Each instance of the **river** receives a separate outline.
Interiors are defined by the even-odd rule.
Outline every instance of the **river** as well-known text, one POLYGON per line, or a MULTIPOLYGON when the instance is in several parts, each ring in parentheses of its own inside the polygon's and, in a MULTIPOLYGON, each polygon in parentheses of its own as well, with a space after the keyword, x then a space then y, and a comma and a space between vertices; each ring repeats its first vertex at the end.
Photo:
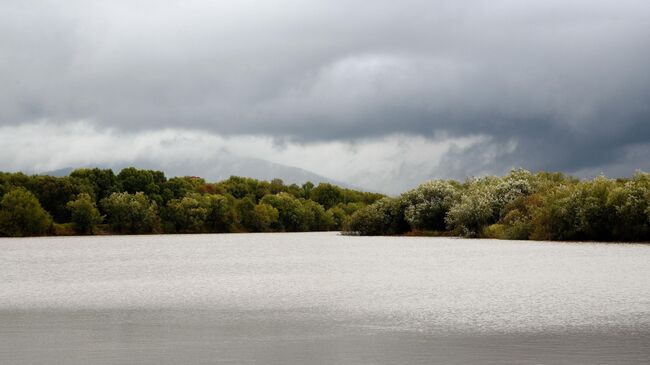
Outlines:
POLYGON ((353 237, 330 233, 296 233, 66 237, 0 239, 0 364, 433 364, 646 364, 650 358, 650 245, 479 240, 415 237, 353 237))

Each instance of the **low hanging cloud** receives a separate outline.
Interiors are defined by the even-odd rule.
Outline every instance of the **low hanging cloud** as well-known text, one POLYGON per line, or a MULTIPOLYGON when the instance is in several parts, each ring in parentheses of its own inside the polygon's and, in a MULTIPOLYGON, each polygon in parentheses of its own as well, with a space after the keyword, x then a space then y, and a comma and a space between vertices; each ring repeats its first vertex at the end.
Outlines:
MULTIPOLYGON (((17 133, 19 126, 40 124, 47 128, 92 120, 92 133, 113 135, 104 144, 88 143, 86 150, 103 149, 86 155, 120 154, 137 149, 138 141, 165 133, 192 133, 222 140, 251 141, 241 153, 312 170, 333 178, 374 188, 384 181, 394 189, 414 185, 427 178, 501 173, 514 166, 561 171, 586 175, 595 173, 628 174, 637 168, 650 170, 650 161, 642 155, 650 149, 650 74, 646 69, 650 53, 650 3, 643 0, 599 1, 468 0, 464 1, 282 1, 270 2, 156 1, 22 1, 7 1, 0 5, 0 125, 3 133, 17 133), (305 156, 318 156, 327 151, 331 162, 305 156), (408 145, 409 153, 399 150, 400 143, 408 145), (265 149, 255 149, 260 140, 265 149)), ((25 159, 26 150, 4 148, 5 164, 24 170, 56 163, 25 159)), ((157 152, 166 157, 197 155, 179 142, 157 152)), ((53 152, 63 162, 68 144, 58 143, 62 148, 53 152)), ((66 138, 52 134, 47 141, 54 145, 66 138)), ((89 142, 102 136, 84 136, 89 142)))
POLYGON ((172 175, 196 175, 214 180, 226 178, 231 174, 247 173, 251 176, 270 179, 279 176, 265 176, 275 171, 286 174, 290 182, 302 183, 311 179, 326 181, 300 171, 286 170, 284 166, 310 171, 333 180, 384 193, 397 194, 429 178, 436 172, 444 174, 455 172, 439 164, 447 153, 458 152, 489 141, 483 136, 456 138, 442 136, 432 139, 394 134, 377 139, 357 141, 330 141, 305 144, 287 143, 280 145, 272 137, 248 136, 222 136, 195 130, 166 128, 155 131, 144 131, 125 133, 115 129, 102 128, 89 121, 79 121, 56 124, 43 120, 16 126, 0 126, 0 142, 4 153, 16 158, 0 160, 0 170, 24 170, 24 166, 32 166, 27 172, 35 173, 52 171, 75 166, 125 167, 134 164, 141 167, 162 168, 172 175), (273 161, 278 166, 269 166, 263 161, 273 161))

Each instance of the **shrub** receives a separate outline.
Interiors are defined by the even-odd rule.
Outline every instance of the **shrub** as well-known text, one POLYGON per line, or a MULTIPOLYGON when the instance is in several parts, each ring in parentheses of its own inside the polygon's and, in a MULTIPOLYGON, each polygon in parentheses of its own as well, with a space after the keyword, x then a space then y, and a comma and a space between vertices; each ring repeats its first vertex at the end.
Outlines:
POLYGON ((112 193, 109 197, 105 198, 101 201, 101 206, 107 214, 107 219, 113 230, 122 233, 151 233, 159 230, 160 220, 157 214, 157 204, 149 199, 144 193, 140 192, 133 194, 124 192, 122 193, 112 193))
POLYGON ((17 188, 6 193, 0 201, 0 235, 15 237, 41 235, 45 234, 51 230, 52 222, 52 218, 41 206, 34 194, 22 188, 17 188))
POLYGON ((413 230, 424 230, 439 231, 445 229, 445 217, 450 209, 458 200, 460 196, 458 185, 448 181, 440 180, 435 180, 423 184, 414 189, 403 194, 402 198, 408 206, 405 211, 405 219, 413 230))
POLYGON ((276 225, 278 221, 279 217, 279 211, 272 206, 267 204, 262 203, 254 206, 253 230, 259 232, 265 232, 272 231, 272 227, 276 225))
POLYGON ((353 213, 346 222, 345 230, 345 234, 373 235, 389 235, 400 234, 408 231, 409 226, 404 217, 406 206, 405 201, 401 199, 389 198, 384 198, 372 204, 353 213))
POLYGON ((233 207, 233 198, 218 194, 209 194, 204 196, 205 205, 208 211, 205 220, 206 229, 210 232, 229 232, 235 220, 235 213, 233 207))
POLYGON ((71 212, 71 219, 77 231, 83 233, 90 234, 94 233, 94 227, 102 222, 103 218, 100 214, 92 197, 87 193, 80 193, 76 199, 67 203, 66 206, 71 212))
POLYGON ((307 231, 309 228, 310 221, 313 217, 312 212, 303 206, 300 200, 289 194, 283 192, 278 194, 264 196, 260 201, 261 203, 269 205, 275 208, 279 214, 279 218, 274 229, 280 231, 287 231, 291 232, 302 231, 307 231))
POLYGON ((467 237, 477 237, 482 231, 483 227, 495 222, 494 215, 494 192, 491 186, 482 184, 477 184, 469 187, 461 197, 459 202, 450 208, 445 220, 449 229, 460 235, 467 237))
POLYGON ((171 232, 190 233, 194 233, 203 232, 209 209, 205 201, 201 195, 197 194, 190 194, 180 199, 171 199, 163 211, 163 216, 165 223, 165 228, 171 232))

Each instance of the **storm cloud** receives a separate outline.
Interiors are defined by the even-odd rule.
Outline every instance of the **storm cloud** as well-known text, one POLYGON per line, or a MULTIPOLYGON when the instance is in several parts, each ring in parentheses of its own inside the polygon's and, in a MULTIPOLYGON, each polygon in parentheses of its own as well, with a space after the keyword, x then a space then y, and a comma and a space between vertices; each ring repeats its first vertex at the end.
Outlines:
MULTIPOLYGON (((331 175, 338 170, 318 171, 320 161, 299 158, 323 146, 373 146, 384 141, 388 150, 412 140, 445 148, 422 149, 422 154, 432 153, 430 163, 407 161, 418 153, 390 157, 392 162, 365 161, 383 168, 377 179, 403 181, 391 184, 395 189, 413 185, 427 178, 503 172, 513 166, 588 174, 598 173, 628 174, 637 168, 649 170, 650 162, 644 152, 650 150, 650 3, 644 0, 594 1, 473 0, 461 1, 248 1, 226 2, 202 1, 22 1, 4 1, 0 7, 0 125, 7 131, 19 131, 21 125, 58 125, 86 121, 99 133, 145 134, 163 129, 191 130, 224 138, 259 138, 272 140, 278 151, 255 157, 277 156, 284 162, 331 175), (301 150, 297 157, 289 158, 284 151, 301 150), (417 175, 406 174, 407 169, 419 168, 417 175)), ((363 162, 351 147, 334 156, 349 173, 335 178, 357 184, 366 182, 357 178, 363 162), (357 172, 344 161, 358 161, 357 172)), ((4 151, 5 160, 26 152, 18 148, 4 151)))

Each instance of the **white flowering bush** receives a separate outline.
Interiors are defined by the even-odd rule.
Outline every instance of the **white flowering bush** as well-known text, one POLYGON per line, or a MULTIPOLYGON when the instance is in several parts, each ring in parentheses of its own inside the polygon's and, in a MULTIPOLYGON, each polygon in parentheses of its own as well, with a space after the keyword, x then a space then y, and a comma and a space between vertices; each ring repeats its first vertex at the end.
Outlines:
POLYGON ((403 194, 402 198, 407 205, 405 212, 405 219, 413 230, 432 230, 441 231, 445 229, 445 217, 450 208, 458 201, 460 196, 458 184, 443 180, 434 180, 423 184, 414 189, 403 194))
POLYGON ((365 235, 399 234, 410 230, 417 234, 433 231, 470 237, 488 237, 506 239, 577 240, 650 241, 650 174, 639 172, 631 179, 609 179, 603 176, 588 180, 581 180, 558 173, 541 172, 534 174, 522 169, 514 169, 504 177, 489 176, 469 179, 462 185, 454 181, 436 180, 425 183, 403 194, 398 198, 386 198, 354 213, 347 222, 348 232, 365 235))
POLYGON ((509 175, 495 181, 494 198, 493 204, 494 214, 502 217, 506 212, 504 210, 506 206, 521 197, 531 194, 533 190, 531 182, 535 176, 528 171, 523 169, 513 169, 509 175))
POLYGON ((445 220, 448 228, 453 231, 465 237, 475 237, 480 235, 483 227, 495 222, 493 209, 495 198, 494 186, 487 184, 472 184, 464 193, 457 204, 453 205, 448 212, 445 220))

